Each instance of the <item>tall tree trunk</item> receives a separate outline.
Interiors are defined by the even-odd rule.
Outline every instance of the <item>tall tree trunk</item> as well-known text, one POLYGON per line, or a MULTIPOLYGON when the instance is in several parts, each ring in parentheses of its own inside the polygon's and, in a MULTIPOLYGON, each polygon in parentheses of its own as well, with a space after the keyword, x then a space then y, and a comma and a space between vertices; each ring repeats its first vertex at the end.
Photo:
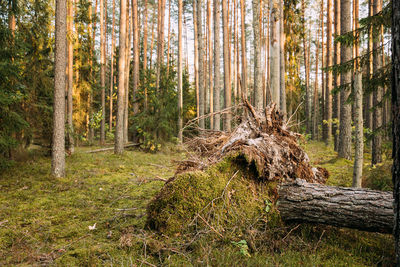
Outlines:
MULTIPOLYGON (((338 152, 339 144, 339 136, 338 132, 339 128, 338 124, 340 117, 340 94, 336 93, 333 97, 333 114, 332 116, 335 123, 333 123, 332 129, 334 137, 334 150, 338 152)), ((340 35, 340 0, 334 0, 334 36, 340 35)), ((339 66, 340 62, 340 42, 334 42, 334 64, 339 66)), ((339 87, 341 79, 339 73, 335 72, 333 81, 334 83, 334 87, 339 87)))
MULTIPOLYGON (((368 80, 372 80, 373 66, 373 51, 372 53, 373 45, 373 27, 371 24, 368 29, 368 59, 367 70, 368 80)), ((366 118, 365 124, 367 128, 372 129, 373 121, 373 115, 371 111, 371 109, 373 106, 373 97, 371 93, 369 93, 366 97, 365 119, 366 118)), ((374 0, 369 0, 368 3, 368 10, 369 16, 373 16, 373 4, 374 0)), ((371 141, 367 143, 371 146, 371 141)))
POLYGON ((233 3, 233 55, 233 94, 234 96, 233 103, 236 104, 238 97, 238 92, 239 88, 238 83, 238 73, 239 67, 238 69, 239 64, 238 53, 238 15, 237 0, 234 0, 233 3))
POLYGON ((280 103, 280 52, 279 54, 280 47, 279 43, 280 39, 280 33, 279 18, 280 14, 279 7, 279 0, 271 0, 271 33, 270 44, 271 48, 270 65, 270 88, 271 92, 272 102, 275 102, 279 107, 280 103))
POLYGON ((325 55, 326 57, 325 50, 324 37, 325 33, 324 28, 324 21, 325 17, 324 10, 324 0, 321 0, 321 96, 320 94, 321 101, 317 102, 322 106, 318 106, 318 119, 317 126, 321 125, 322 127, 320 128, 323 128, 324 110, 325 110, 324 106, 325 102, 324 103, 325 93, 325 74, 323 70, 325 67, 325 55), (322 114, 320 114, 320 109, 321 111, 322 114))
POLYGON ((68 39, 68 61, 67 72, 68 76, 67 91, 67 123, 68 127, 67 132, 67 149, 70 154, 74 152, 74 142, 73 133, 74 129, 73 124, 73 51, 74 53, 73 46, 73 4, 72 0, 68 0, 68 7, 67 30, 69 38, 68 39))
POLYGON ((254 43, 253 41, 254 47, 254 101, 256 109, 263 109, 263 97, 262 84, 261 61, 261 50, 260 29, 261 27, 259 19, 260 17, 260 0, 252 0, 253 16, 253 21, 254 43))
MULTIPOLYGON (((351 91, 347 88, 340 91, 340 101, 342 104, 340 110, 339 145, 338 153, 341 158, 351 159, 351 104, 346 103, 349 97, 351 91)), ((341 11, 340 14, 341 34, 344 34, 352 30, 351 23, 351 4, 350 0, 341 0, 340 7, 341 11)), ((342 64, 352 59, 352 49, 351 45, 341 43, 341 49, 340 53, 341 55, 340 59, 341 64, 342 64)), ((352 78, 351 71, 345 71, 341 73, 341 85, 345 85, 349 86, 351 82, 352 78)))
MULTIPOLYGON (((363 154, 364 150, 363 121, 363 115, 362 113, 363 109, 362 104, 363 100, 362 79, 362 71, 358 57, 359 57, 359 41, 357 35, 354 43, 355 61, 354 88, 354 112, 355 136, 355 154, 353 176, 353 187, 361 187, 362 183, 363 154)), ((353 0, 354 16, 354 22, 355 30, 359 28, 359 0, 353 0)))
MULTIPOLYGON (((154 40, 154 24, 155 24, 153 21, 152 26, 151 37, 150 54, 150 61, 149 66, 151 70, 153 67, 153 56, 154 40)), ((155 12, 155 10, 153 13, 153 17, 155 12)))
POLYGON ((205 89, 204 84, 205 86, 204 71, 204 43, 202 31, 202 0, 196 0, 196 8, 197 30, 198 52, 198 61, 199 59, 198 66, 198 77, 199 85, 198 83, 199 89, 199 115, 200 117, 199 124, 200 128, 205 128, 205 122, 204 118, 200 118, 205 114, 205 89))
POLYGON ((167 77, 169 72, 170 56, 170 48, 171 30, 171 0, 169 0, 168 3, 168 27, 167 44, 167 77))
POLYGON ((241 52, 242 61, 241 63, 242 67, 241 88, 242 93, 246 99, 248 94, 247 91, 247 65, 246 50, 247 52, 246 45, 246 38, 245 31, 246 33, 245 16, 245 0, 240 0, 241 12, 241 52))
MULTIPOLYGON (((212 42, 212 37, 211 39, 212 34, 211 19, 211 0, 207 0, 207 19, 208 39, 209 60, 208 71, 209 71, 208 86, 210 91, 209 94, 209 100, 210 114, 213 114, 214 110, 214 103, 213 82, 213 67, 212 69, 213 63, 212 42)), ((213 129, 214 123, 214 115, 211 115, 210 120, 210 129, 213 129)))
POLYGON ((132 37, 131 24, 131 20, 130 5, 129 1, 127 1, 127 5, 126 10, 127 8, 126 25, 126 54, 125 61, 126 59, 125 67, 126 65, 125 72, 125 84, 124 89, 125 87, 124 117, 124 143, 127 143, 129 138, 128 134, 129 134, 128 124, 129 118, 129 97, 130 89, 129 91, 130 79, 130 70, 131 48, 131 41, 132 37))
MULTIPOLYGON (((224 69, 224 80, 225 108, 231 107, 231 81, 230 76, 229 43, 229 24, 228 9, 227 0, 222 0, 222 6, 223 28, 223 47, 224 69)), ((224 118, 224 130, 230 133, 231 129, 231 111, 226 111, 224 118)))
MULTIPOLYGON (((372 141, 372 165, 382 162, 382 133, 378 131, 382 128, 382 109, 380 105, 382 101, 382 91, 383 91, 381 86, 377 86, 373 93, 373 104, 374 108, 373 113, 373 131, 374 133, 372 141)), ((381 34, 376 34, 373 41, 373 73, 376 75, 381 68, 382 64, 381 49, 378 48, 381 44, 381 34)), ((373 6, 373 14, 375 15, 382 11, 382 0, 375 0, 373 6)))
POLYGON ((195 81, 196 101, 196 107, 197 117, 201 116, 200 115, 200 104, 199 97, 200 99, 199 92, 199 59, 198 32, 199 30, 197 24, 198 26, 197 9, 196 4, 196 0, 193 0, 193 12, 194 32, 194 63, 195 81))
POLYGON ((132 0, 132 20, 133 42, 133 87, 132 91, 133 101, 133 114, 137 114, 139 110, 139 108, 136 97, 137 93, 139 89, 139 58, 140 54, 139 43, 139 29, 138 22, 139 18, 138 13, 138 0, 132 0))
MULTIPOLYGON (((220 112, 220 102, 221 86, 220 81, 221 83, 220 62, 220 30, 221 6, 219 0, 213 0, 214 30, 214 85, 214 91, 213 89, 214 97, 214 112, 220 112)), ((220 129, 220 114, 216 114, 214 117, 214 128, 212 129, 219 131, 220 129)))
POLYGON ((286 104, 286 98, 285 77, 285 43, 286 39, 284 31, 284 1, 280 0, 280 105, 281 111, 283 114, 285 121, 287 117, 286 104))
POLYGON ((305 0, 301 0, 301 11, 302 19, 304 30, 303 39, 302 37, 303 47, 303 52, 304 60, 305 72, 306 80, 305 78, 306 94, 305 112, 306 122, 306 133, 311 133, 312 129, 311 107, 311 89, 309 83, 309 79, 307 79, 307 77, 309 72, 309 68, 307 52, 308 52, 307 47, 306 30, 305 9, 305 0))
POLYGON ((113 124, 113 99, 114 79, 114 66, 115 46, 115 0, 113 0, 113 4, 112 17, 113 15, 112 24, 112 41, 111 50, 110 79, 110 89, 109 116, 109 131, 112 132, 113 124))
POLYGON ((51 172, 56 178, 65 176, 65 95, 66 81, 65 72, 67 65, 66 51, 67 47, 67 8, 65 0, 56 0, 56 6, 55 37, 55 63, 54 94, 53 117, 53 126, 52 149, 52 165, 51 172))
POLYGON ((164 51, 164 26, 165 6, 165 0, 158 0, 158 12, 157 14, 158 18, 158 22, 157 27, 158 27, 157 48, 157 57, 156 78, 156 90, 159 91, 160 79, 161 71, 161 67, 163 63, 164 51))
MULTIPOLYGON (((144 13, 143 32, 143 64, 144 82, 147 83, 146 77, 147 73, 147 55, 148 35, 148 24, 147 20, 148 18, 148 0, 145 0, 144 5, 144 13)), ((144 109, 147 110, 148 102, 148 97, 147 86, 144 86, 144 109)))
POLYGON ((115 138, 115 145, 114 150, 115 154, 122 154, 124 149, 124 118, 125 104, 125 67, 126 61, 124 60, 126 57, 126 24, 127 10, 126 8, 127 4, 127 0, 120 0, 120 9, 119 42, 119 49, 118 72, 118 86, 117 109, 116 123, 115 138))
POLYGON ((392 103, 393 147, 393 172, 392 170, 394 190, 393 194, 394 198, 394 214, 395 220, 394 225, 395 251, 396 261, 397 265, 400 265, 400 1, 392 1, 392 96, 391 94, 392 103))
MULTIPOLYGON (((315 82, 314 87, 313 102, 312 123, 312 139, 314 140, 318 140, 318 114, 319 106, 318 108, 319 86, 318 80, 319 60, 319 48, 320 44, 319 40, 320 36, 320 32, 321 28, 319 26, 318 29, 316 39, 316 50, 315 59, 316 57, 315 64, 315 82)), ((323 18, 322 11, 321 9, 320 18, 320 22, 321 22, 323 18)))
MULTIPOLYGON (((331 142, 332 134, 332 98, 331 94, 332 88, 332 81, 333 77, 331 71, 327 71, 326 74, 325 98, 324 112, 325 116, 325 121, 323 124, 323 138, 327 146, 331 142)), ((326 45, 326 66, 331 68, 332 64, 332 0, 327 0, 327 21, 326 26, 327 30, 326 45)))
POLYGON ((178 0, 178 139, 182 144, 183 138, 182 128, 183 124, 183 100, 182 73, 182 56, 183 52, 182 37, 182 22, 183 4, 183 0, 178 0))
POLYGON ((360 69, 357 69, 355 73, 354 86, 355 111, 355 132, 356 130, 355 139, 355 154, 353 176, 353 187, 357 187, 360 188, 362 183, 363 154, 364 143, 363 140, 363 128, 362 105, 362 101, 363 97, 362 90, 362 73, 360 69))
POLYGON ((100 0, 100 55, 100 71, 101 93, 101 111, 102 113, 100 129, 100 145, 104 145, 105 143, 105 81, 106 77, 105 66, 106 53, 105 48, 106 50, 105 35, 106 31, 105 26, 105 17, 104 13, 105 7, 104 0, 100 0))
MULTIPOLYGON (((97 15, 98 0, 96 0, 91 20, 93 24, 92 36, 91 53, 91 58, 93 61, 93 53, 95 49, 95 43, 96 29, 97 15)), ((89 98, 89 121, 92 121, 93 117, 93 108, 94 92, 92 88, 89 98)), ((94 138, 95 133, 93 125, 89 125, 89 141, 92 142, 94 138)), ((93 84, 97 84, 96 78, 93 74, 93 70, 91 70, 92 77, 93 81, 93 84)))

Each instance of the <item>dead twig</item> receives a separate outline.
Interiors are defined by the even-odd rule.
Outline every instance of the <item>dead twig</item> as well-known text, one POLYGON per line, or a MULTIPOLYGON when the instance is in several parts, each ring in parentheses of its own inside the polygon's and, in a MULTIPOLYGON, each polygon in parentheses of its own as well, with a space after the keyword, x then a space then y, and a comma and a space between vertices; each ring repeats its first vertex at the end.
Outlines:
POLYGON ((298 224, 298 225, 290 230, 285 236, 282 240, 284 241, 288 236, 300 226, 300 224, 298 224))
POLYGON ((224 238, 222 234, 221 234, 212 226, 199 214, 197 214, 197 218, 198 216, 210 229, 222 238, 224 238))

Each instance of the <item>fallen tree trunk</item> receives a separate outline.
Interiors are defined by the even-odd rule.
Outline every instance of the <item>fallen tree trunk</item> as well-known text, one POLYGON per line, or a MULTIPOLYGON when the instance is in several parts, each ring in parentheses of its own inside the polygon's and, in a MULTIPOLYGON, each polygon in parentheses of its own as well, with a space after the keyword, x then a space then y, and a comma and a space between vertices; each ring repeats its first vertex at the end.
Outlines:
POLYGON ((393 211, 393 199, 392 192, 385 192, 359 188, 334 187, 325 185, 308 183, 302 179, 298 179, 293 183, 282 184, 278 191, 279 196, 278 203, 278 207, 281 217, 284 221, 295 222, 302 222, 326 224, 341 227, 345 227, 374 232, 388 233, 392 233, 394 216, 393 211))

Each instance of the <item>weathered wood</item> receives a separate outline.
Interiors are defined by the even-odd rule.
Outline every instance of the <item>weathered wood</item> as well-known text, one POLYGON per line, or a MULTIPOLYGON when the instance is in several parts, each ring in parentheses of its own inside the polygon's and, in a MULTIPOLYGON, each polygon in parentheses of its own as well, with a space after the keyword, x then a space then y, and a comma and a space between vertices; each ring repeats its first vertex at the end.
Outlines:
POLYGON ((335 187, 318 184, 312 184, 300 179, 296 179, 295 183, 290 183, 281 185, 278 192, 279 195, 278 206, 283 221, 317 223, 326 224, 341 227, 353 228, 367 231, 387 233, 391 233, 393 228, 393 199, 392 192, 385 192, 366 189, 356 188, 335 187))

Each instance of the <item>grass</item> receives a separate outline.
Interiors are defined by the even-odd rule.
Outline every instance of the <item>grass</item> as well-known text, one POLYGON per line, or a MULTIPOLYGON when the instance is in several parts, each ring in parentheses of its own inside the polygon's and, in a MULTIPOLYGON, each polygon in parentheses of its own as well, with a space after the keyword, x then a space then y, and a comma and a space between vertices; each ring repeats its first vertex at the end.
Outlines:
MULTIPOLYGON (((163 186, 163 182, 150 179, 155 177, 168 178, 174 174, 175 160, 183 159, 186 155, 173 149, 167 149, 155 155, 138 151, 128 151, 120 157, 108 152, 89 154, 83 152, 90 148, 78 148, 75 154, 67 158, 67 176, 62 179, 52 178, 50 174, 50 158, 34 154, 26 162, 19 162, 0 176, 0 265, 10 266, 43 265, 72 266, 136 266, 150 264, 166 266, 296 266, 301 264, 307 266, 369 266, 373 265, 388 266, 393 265, 393 238, 389 235, 363 232, 326 226, 302 225, 289 225, 284 229, 277 229, 277 235, 270 235, 264 246, 256 251, 251 251, 249 257, 240 252, 240 248, 231 242, 246 239, 249 243, 251 236, 238 236, 236 240, 221 240, 210 234, 201 235, 184 251, 177 249, 183 241, 178 235, 173 237, 161 237, 144 229, 147 205, 151 199, 163 186), (89 226, 96 225, 95 229, 90 230, 89 226)), ((304 145, 313 164, 327 168, 331 175, 328 183, 332 185, 349 186, 351 182, 353 162, 337 158, 333 149, 318 142, 310 142, 304 145)), ((367 162, 368 155, 364 169, 366 184, 377 189, 390 189, 388 178, 390 160, 375 168, 371 168, 367 162)))

